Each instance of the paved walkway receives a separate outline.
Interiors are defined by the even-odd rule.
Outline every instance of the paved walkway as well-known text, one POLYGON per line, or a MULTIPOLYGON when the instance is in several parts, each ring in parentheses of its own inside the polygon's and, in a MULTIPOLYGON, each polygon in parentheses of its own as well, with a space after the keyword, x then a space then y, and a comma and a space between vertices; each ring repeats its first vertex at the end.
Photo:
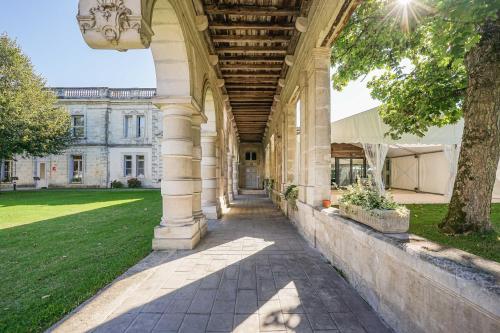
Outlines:
POLYGON ((309 247, 283 215, 264 196, 238 196, 228 214, 222 220, 210 221, 208 235, 194 251, 156 252, 151 254, 52 329, 56 332, 189 332, 335 332, 390 332, 369 306, 316 251, 309 247))

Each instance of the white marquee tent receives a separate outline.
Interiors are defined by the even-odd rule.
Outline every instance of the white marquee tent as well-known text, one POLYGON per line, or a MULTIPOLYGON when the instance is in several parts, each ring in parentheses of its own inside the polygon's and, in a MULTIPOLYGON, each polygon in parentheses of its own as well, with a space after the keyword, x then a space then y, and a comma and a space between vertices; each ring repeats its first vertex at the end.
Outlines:
MULTIPOLYGON (((424 137, 406 134, 398 140, 394 140, 384 134, 389 130, 388 125, 384 124, 379 115, 377 107, 358 114, 333 122, 331 128, 331 142, 361 145, 364 149, 367 161, 375 180, 381 191, 385 190, 382 180, 382 170, 386 157, 391 159, 391 187, 439 194, 450 195, 455 178, 459 151, 463 129, 463 119, 455 124, 442 127, 431 127, 424 137)), ((499 163, 493 197, 500 198, 500 164, 499 163)))

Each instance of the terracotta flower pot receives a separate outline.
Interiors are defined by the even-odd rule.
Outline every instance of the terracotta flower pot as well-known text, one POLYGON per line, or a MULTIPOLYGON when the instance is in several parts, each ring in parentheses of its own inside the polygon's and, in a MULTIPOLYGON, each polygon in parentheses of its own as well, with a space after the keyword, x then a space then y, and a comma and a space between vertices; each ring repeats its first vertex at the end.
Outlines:
POLYGON ((322 203, 323 203, 323 207, 325 208, 329 208, 331 205, 331 200, 323 200, 322 203))

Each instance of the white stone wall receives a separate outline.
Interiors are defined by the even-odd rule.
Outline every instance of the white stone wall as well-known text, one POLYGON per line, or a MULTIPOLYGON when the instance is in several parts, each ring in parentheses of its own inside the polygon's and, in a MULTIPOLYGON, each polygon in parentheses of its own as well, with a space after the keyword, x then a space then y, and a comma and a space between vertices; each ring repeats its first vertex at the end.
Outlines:
POLYGON ((339 216, 334 209, 319 210, 298 201, 296 210, 289 205, 286 210, 288 215, 304 237, 328 259, 336 268, 340 270, 349 282, 396 332, 420 333, 441 332, 500 332, 500 299, 498 295, 497 279, 500 274, 500 264, 454 249, 448 249, 415 236, 408 235, 409 241, 390 237, 365 226, 339 216))
POLYGON ((248 186, 246 183, 246 171, 247 167, 253 167, 256 169, 257 179, 257 184, 259 189, 263 189, 264 174, 264 170, 265 154, 261 143, 241 143, 239 149, 239 182, 240 188, 247 188, 248 186), (248 152, 256 152, 257 156, 257 161, 251 161, 253 160, 247 161, 245 158, 245 154, 248 152))
MULTIPOLYGON (((152 104, 151 99, 118 99, 104 98, 100 96, 91 98, 59 99, 58 103, 72 115, 83 115, 85 120, 84 137, 75 141, 73 145, 61 155, 38 158, 24 158, 18 157, 15 163, 15 176, 19 177, 16 182, 19 187, 109 187, 111 181, 116 180, 122 181, 126 185, 127 177, 124 176, 123 155, 133 155, 135 168, 135 155, 145 155, 145 176, 140 178, 143 187, 161 187, 159 182, 162 173, 161 152, 160 148, 162 133, 162 113, 152 104), (81 155, 83 159, 83 181, 77 184, 71 182, 72 170, 72 155, 81 155), (144 135, 139 138, 135 136, 136 115, 145 115, 144 135), (134 115, 131 131, 132 136, 124 138, 124 115, 134 115), (46 167, 45 181, 36 182, 33 177, 40 176, 40 163, 45 163, 46 167)), ((12 184, 2 184, 2 187, 12 188, 12 184)), ((66 88, 56 88, 62 91, 66 88)))
POLYGON ((110 170, 110 181, 117 180, 122 182, 126 186, 128 178, 135 178, 136 172, 136 156, 140 155, 144 156, 146 165, 144 177, 137 177, 141 182, 143 187, 159 187, 159 183, 158 179, 153 179, 152 174, 152 169, 147 167, 148 165, 152 165, 152 152, 151 148, 129 147, 125 147, 121 148, 109 148, 110 170), (133 176, 126 177, 124 174, 124 155, 131 155, 133 160, 132 165, 132 170, 133 176))

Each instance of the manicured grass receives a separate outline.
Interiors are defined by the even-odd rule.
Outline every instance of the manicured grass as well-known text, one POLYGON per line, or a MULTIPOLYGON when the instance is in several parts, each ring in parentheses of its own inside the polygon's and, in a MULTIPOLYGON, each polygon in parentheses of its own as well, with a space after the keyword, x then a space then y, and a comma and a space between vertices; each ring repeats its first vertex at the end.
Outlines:
POLYGON ((460 236, 448 236, 440 233, 437 226, 444 217, 448 206, 444 204, 417 204, 415 205, 405 205, 411 210, 410 232, 423 237, 440 244, 457 248, 494 261, 500 262, 500 204, 492 204, 491 221, 496 232, 485 235, 479 235, 475 234, 460 236))
POLYGON ((158 190, 47 190, 39 191, 0 192, 0 332, 41 332, 114 279, 150 252, 154 226, 158 224, 161 216, 161 196, 158 190))

